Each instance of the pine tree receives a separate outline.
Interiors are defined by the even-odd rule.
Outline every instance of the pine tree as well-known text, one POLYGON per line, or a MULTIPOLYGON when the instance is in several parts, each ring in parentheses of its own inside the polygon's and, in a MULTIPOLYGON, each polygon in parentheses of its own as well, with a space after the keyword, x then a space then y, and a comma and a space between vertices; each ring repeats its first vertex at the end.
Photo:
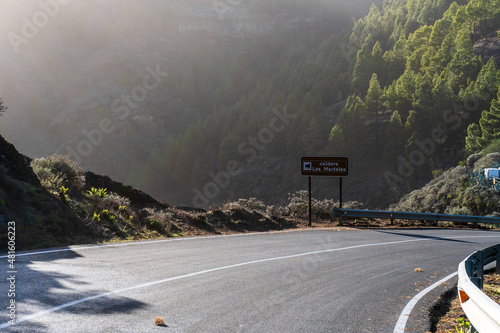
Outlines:
POLYGON ((407 54, 406 43, 406 39, 404 35, 401 35, 397 41, 392 49, 387 51, 384 55, 384 58, 387 64, 387 73, 386 82, 390 82, 395 79, 402 75, 405 69, 407 54))
POLYGON ((309 123, 308 127, 305 134, 302 137, 303 146, 306 153, 311 154, 318 154, 322 147, 322 140, 323 136, 320 127, 316 118, 312 118, 309 123))
POLYGON ((341 127, 337 124, 332 128, 332 129, 330 133, 329 140, 330 149, 330 153, 335 154, 345 154, 345 142, 343 132, 341 127))
POLYGON ((349 147, 349 151, 353 154, 356 160, 360 161, 361 156, 365 156, 365 142, 367 130, 366 127, 366 107, 364 102, 359 96, 351 95, 348 99, 346 104, 339 117, 338 124, 343 132, 346 147, 349 147))
POLYGON ((377 76, 374 72, 370 81, 365 102, 366 107, 369 114, 373 116, 374 122, 374 127, 373 131, 375 132, 375 139, 376 137, 375 145, 378 149, 379 139, 379 112, 381 108, 382 104, 382 92, 377 76))
POLYGON ((434 109, 433 107, 434 103, 433 99, 432 90, 433 86, 432 81, 428 74, 423 75, 419 74, 416 78, 416 89, 413 98, 413 108, 418 114, 419 123, 417 125, 417 131, 421 133, 422 135, 426 135, 429 130, 435 123, 437 121, 438 115, 434 114, 434 109))
POLYGON ((386 66, 385 61, 383 55, 382 49, 379 42, 377 41, 373 48, 371 55, 371 61, 372 69, 373 73, 377 73, 377 76, 380 78, 379 81, 385 83, 386 77, 386 66))
POLYGON ((476 153, 478 153, 481 149, 481 144, 479 143, 481 136, 481 130, 478 124, 474 123, 473 123, 469 125, 467 129, 467 133, 465 149, 466 154, 469 155, 476 153))
POLYGON ((416 133, 418 124, 418 119, 417 112, 413 110, 409 110, 409 116, 408 116, 404 126, 405 130, 405 135, 407 140, 411 140, 409 139, 416 133))
POLYGON ((482 115, 480 121, 481 132, 482 134, 480 141, 482 148, 486 147, 490 142, 499 138, 500 138, 500 100, 493 100, 489 111, 486 110, 482 112, 482 115))
POLYGON ((397 157, 404 153, 404 148, 405 130, 403 126, 401 118, 397 110, 393 112, 393 113, 386 131, 386 137, 385 154, 387 161, 394 161, 394 166, 397 167, 397 157))
POLYGON ((452 24, 453 23, 449 20, 445 19, 441 19, 437 21, 436 21, 432 29, 432 30, 429 42, 430 46, 434 47, 435 48, 439 47, 443 42, 446 36, 450 33, 452 24))
POLYGON ((498 90, 500 83, 500 72, 497 68, 495 62, 495 58, 491 57, 488 62, 481 70, 478 75, 475 85, 475 92, 477 95, 477 97, 483 100, 489 100, 498 90))
POLYGON ((477 39, 477 28, 482 15, 481 14, 481 10, 480 6, 479 1, 475 0, 471 0, 467 5, 465 9, 467 15, 469 26, 470 32, 474 37, 474 41, 478 40, 477 39))
POLYGON ((354 93, 361 93, 367 90, 368 86, 369 77, 372 75, 371 66, 372 61, 371 54, 368 44, 365 43, 360 51, 359 49, 356 57, 356 61, 353 72, 353 77, 351 83, 351 88, 354 93))
POLYGON ((454 31, 458 31, 464 28, 466 28, 467 20, 467 15, 466 10, 464 6, 459 6, 453 19, 453 25, 452 27, 454 31))
POLYGON ((474 54, 473 49, 473 45, 467 30, 461 30, 455 41, 456 49, 451 61, 448 66, 454 73, 457 77, 457 81, 456 84, 461 88, 466 88, 468 78, 475 77, 482 67, 482 62, 479 57, 474 54))
POLYGON ((415 91, 416 87, 416 81, 415 72, 409 67, 407 67, 403 75, 395 82, 393 90, 388 90, 389 94, 393 94, 394 95, 389 97, 392 102, 391 108, 400 112, 402 119, 406 119, 412 106, 413 100, 413 95, 415 91))
POLYGON ((452 34, 448 34, 444 39, 438 51, 434 56, 432 60, 433 64, 434 64, 436 73, 444 69, 451 60, 452 59, 454 43, 454 38, 452 34))
POLYGON ((440 75, 436 74, 433 80, 432 99, 434 103, 433 109, 434 107, 435 112, 439 112, 440 114, 449 108, 456 103, 456 95, 454 92, 453 87, 450 83, 449 78, 448 80, 449 70, 445 69, 440 75))

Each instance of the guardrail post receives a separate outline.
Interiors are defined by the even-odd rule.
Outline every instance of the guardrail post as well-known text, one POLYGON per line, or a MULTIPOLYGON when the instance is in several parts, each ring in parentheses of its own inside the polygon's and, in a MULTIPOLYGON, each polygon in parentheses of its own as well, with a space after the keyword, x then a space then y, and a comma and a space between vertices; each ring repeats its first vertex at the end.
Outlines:
POLYGON ((497 244, 496 249, 496 270, 495 270, 497 274, 500 274, 500 244, 497 244))
POLYGON ((474 264, 473 260, 467 260, 464 262, 466 273, 468 274, 466 275, 470 277, 471 282, 479 288, 480 286, 480 280, 473 274, 474 270, 474 264))
POLYGON ((477 251, 477 252, 476 256, 478 260, 477 265, 477 276, 479 280, 479 289, 483 290, 484 274, 484 253, 481 249, 481 251, 477 251))

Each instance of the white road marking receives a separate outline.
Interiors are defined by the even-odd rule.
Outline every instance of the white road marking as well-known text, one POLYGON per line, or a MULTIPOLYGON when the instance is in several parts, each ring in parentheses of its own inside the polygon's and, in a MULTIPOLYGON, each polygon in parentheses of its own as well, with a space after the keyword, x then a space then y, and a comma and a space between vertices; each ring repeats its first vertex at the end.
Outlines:
MULTIPOLYGON (((425 296, 428 293, 439 286, 443 283, 458 275, 458 271, 456 271, 423 290, 414 297, 410 301, 405 307, 399 317, 395 327, 393 333, 405 333, 406 324, 411 312, 419 300, 425 296)), ((500 236, 460 236, 458 237, 438 237, 441 238, 452 239, 469 238, 496 238, 500 236)))
MULTIPOLYGON (((492 236, 485 235, 481 236, 451 236, 433 237, 417 239, 378 243, 358 245, 340 248, 315 251, 292 255, 258 260, 214 268, 160 280, 125 288, 104 293, 77 300, 15 320, 15 324, 21 323, 36 318, 79 304, 92 300, 112 295, 168 282, 196 276, 213 272, 254 264, 273 261, 295 258, 305 256, 346 250, 366 247, 387 245, 416 242, 434 240, 472 238, 500 238, 500 235, 492 236)), ((23 256, 61 252, 108 247, 128 246, 146 244, 174 241, 203 239, 225 237, 251 236, 256 235, 304 231, 302 230, 293 230, 289 231, 265 232, 258 233, 239 234, 216 236, 207 236, 171 239, 130 243, 112 244, 69 248, 67 249, 51 250, 19 254, 16 256, 23 256)), ((409 315, 416 303, 427 293, 436 287, 441 283, 453 277, 458 273, 454 273, 437 282, 433 285, 427 288, 414 297, 406 307, 400 317, 402 324, 398 323, 393 333, 399 332, 403 332, 409 315), (402 328, 403 331, 395 331, 398 327, 402 328)), ((6 328, 13 325, 8 322, 0 325, 0 329, 6 328)), ((329 228, 323 229, 312 229, 313 231, 320 230, 328 230, 329 228)), ((8 256, 0 256, 0 258, 5 258, 8 256)))
MULTIPOLYGON (((305 229, 264 232, 259 232, 240 234, 219 235, 211 236, 204 236, 182 237, 145 241, 126 242, 98 245, 76 246, 60 249, 44 250, 32 252, 16 253, 16 257, 22 257, 36 255, 57 253, 93 249, 98 249, 110 247, 118 247, 133 246, 150 244, 179 241, 186 241, 204 239, 220 238, 239 237, 246 237, 260 235, 267 235, 289 233, 313 231, 320 231, 337 230, 337 228, 309 228, 305 229)), ((448 239, 471 238, 483 238, 500 237, 500 236, 441 236, 443 237, 428 238, 428 240, 437 239, 448 239)), ((8 255, 1 255, 0 259, 8 258, 8 255)))
MULTIPOLYGON (((426 239, 417 239, 397 241, 378 243, 358 245, 341 248, 330 249, 314 251, 291 255, 257 260, 209 269, 191 273, 168 278, 121 289, 107 292, 102 294, 92 296, 70 302, 18 319, 15 322, 16 325, 66 308, 80 304, 85 302, 112 295, 126 292, 137 289, 149 287, 156 285, 173 281, 201 275, 213 272, 240 267, 255 264, 274 261, 296 258, 306 256, 333 252, 368 247, 380 246, 415 242, 426 241, 432 238, 428 238, 426 239)), ((8 322, 0 325, 0 329, 6 328, 12 326, 12 324, 8 322)))
POLYGON ((405 331, 406 324, 411 312, 419 300, 425 296, 428 293, 445 282, 456 276, 458 273, 458 271, 449 275, 423 290, 414 297, 405 307, 400 315, 395 327, 393 333, 404 333, 405 331))
MULTIPOLYGON (((267 232, 259 232, 240 234, 219 235, 211 236, 204 236, 182 237, 145 241, 125 242, 99 245, 75 246, 61 249, 43 250, 34 252, 16 253, 16 257, 20 257, 44 254, 59 253, 63 252, 93 249, 98 249, 110 247, 118 247, 133 246, 149 244, 179 241, 183 241, 218 238, 240 237, 260 235, 289 233, 307 231, 334 230, 335 228, 308 229, 275 231, 267 232)), ((0 259, 8 258, 8 255, 1 255, 0 259)))

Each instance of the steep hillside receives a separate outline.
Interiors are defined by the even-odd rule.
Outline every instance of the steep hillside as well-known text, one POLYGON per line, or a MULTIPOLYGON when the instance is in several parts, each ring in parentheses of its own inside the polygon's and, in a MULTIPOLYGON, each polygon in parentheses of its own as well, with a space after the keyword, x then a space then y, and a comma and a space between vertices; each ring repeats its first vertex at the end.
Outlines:
MULTIPOLYGON (((309 2, 277 0, 256 0, 220 8, 208 0, 93 1, 68 3, 31 38, 16 46, 9 33, 22 33, 23 18, 44 10, 38 3, 4 2, 0 5, 14 14, 3 25, 7 53, 0 67, 2 90, 10 110, 0 122, 1 132, 28 156, 39 157, 54 153, 67 154, 85 169, 103 173, 142 189, 165 202, 193 206, 207 206, 238 198, 256 197, 270 205, 286 201, 289 194, 305 188, 307 181, 298 174, 298 160, 303 155, 322 154, 349 155, 351 163, 350 177, 344 181, 345 198, 363 202, 369 207, 383 208, 432 179, 433 175, 484 149, 498 138, 496 133, 500 76, 496 63, 498 50, 496 31, 500 30, 499 1, 459 0, 394 0, 369 6, 370 0, 343 2, 316 0, 309 2), (346 18, 363 12, 368 14, 346 29, 346 18)), ((315 195, 320 199, 335 197, 337 182, 330 179, 315 180, 315 195)))
MULTIPOLYGON (((15 224, 15 241, 17 250, 114 241, 150 239, 156 238, 241 232, 279 230, 307 225, 307 202, 304 193, 290 196, 290 204, 282 207, 265 206, 262 202, 254 198, 247 200, 242 199, 210 210, 185 207, 172 207, 157 200, 139 190, 115 181, 108 177, 84 171, 67 157, 58 155, 32 160, 20 154, 14 147, 0 136, 0 240, 0 252, 7 250, 7 233, 12 230, 8 228, 15 224)), ((315 218, 328 220, 333 201, 322 202, 314 200, 315 218)), ((322 220, 317 220, 316 225, 323 224, 322 220)))
POLYGON ((92 230, 85 225, 68 206, 62 203, 44 188, 31 168, 29 159, 18 152, 13 145, 7 142, 0 135, 0 239, 2 239, 0 250, 6 250, 7 228, 8 222, 12 221, 16 222, 16 241, 18 249, 38 247, 44 247, 86 242, 94 236, 92 230))
MULTIPOLYGON (((295 45, 314 48, 333 32, 346 30, 353 16, 359 17, 367 12, 371 0, 353 0, 348 6, 325 0, 314 0, 307 3, 285 0, 232 2, 204 0, 109 0, 72 1, 49 10, 39 2, 6 0, 0 3, 0 10, 10 14, 0 24, 0 30, 5 37, 0 42, 4 51, 0 70, 2 96, 11 109, 0 122, 1 133, 29 157, 40 157, 55 153, 71 155, 85 169, 104 173, 121 180, 133 180, 157 153, 165 151, 195 123, 223 104, 232 104, 257 85, 261 78, 272 71, 282 53, 295 45), (50 18, 37 28, 30 18, 45 16, 50 18)), ((147 188, 146 183, 135 181, 136 186, 147 188)))
POLYGON ((492 216, 500 217, 500 185, 492 180, 486 179, 483 170, 487 168, 498 168, 500 165, 500 153, 496 152, 483 156, 479 154, 471 155, 464 166, 459 166, 446 171, 420 189, 413 191, 392 208, 397 210, 415 212, 440 213, 463 215, 492 216))
MULTIPOLYGON (((274 70, 252 90, 235 103, 221 106, 189 128, 169 149, 152 152, 148 164, 130 181, 146 184, 156 196, 182 202, 222 202, 228 198, 256 196, 270 202, 279 202, 289 193, 308 186, 299 175, 298 162, 301 155, 324 154, 347 155, 351 160, 351 173, 344 186, 346 197, 363 202, 369 206, 383 208, 399 199, 406 193, 427 183, 432 177, 432 173, 447 169, 488 145, 492 138, 483 137, 482 130, 488 136, 487 122, 494 126, 494 121, 482 118, 482 111, 495 108, 500 79, 494 56, 490 62, 481 49, 495 54, 495 44, 481 47, 482 42, 500 28, 499 1, 465 1, 399 0, 385 3, 381 8, 373 6, 366 17, 357 21, 351 31, 344 36, 335 35, 316 48, 295 47, 289 50, 280 59, 274 70), (170 172, 162 172, 166 167, 170 172)), ((331 180, 318 180, 314 184, 319 197, 330 197, 337 192, 331 180)))

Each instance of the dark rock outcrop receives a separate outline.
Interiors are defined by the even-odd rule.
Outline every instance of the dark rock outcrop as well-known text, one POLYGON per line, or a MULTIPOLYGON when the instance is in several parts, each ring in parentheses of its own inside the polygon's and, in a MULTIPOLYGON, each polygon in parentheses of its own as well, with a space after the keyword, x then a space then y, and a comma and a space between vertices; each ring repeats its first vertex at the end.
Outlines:
POLYGON ((92 172, 86 172, 85 175, 86 181, 86 185, 89 189, 93 187, 96 188, 105 188, 108 192, 112 192, 129 199, 133 205, 137 206, 141 208, 155 206, 159 208, 167 208, 168 206, 160 201, 145 193, 137 189, 132 187, 113 180, 110 177, 102 175, 98 175, 92 172))
POLYGON ((495 60, 497 67, 500 68, 500 39, 497 33, 493 33, 486 38, 481 39, 474 44, 474 51, 476 55, 480 55, 482 58, 484 63, 488 62, 492 56, 495 60))
POLYGON ((0 136, 0 164, 3 168, 0 172, 6 172, 7 175, 14 179, 28 183, 36 187, 42 187, 36 175, 33 171, 30 166, 31 159, 19 153, 13 144, 7 142, 4 138, 0 136))

